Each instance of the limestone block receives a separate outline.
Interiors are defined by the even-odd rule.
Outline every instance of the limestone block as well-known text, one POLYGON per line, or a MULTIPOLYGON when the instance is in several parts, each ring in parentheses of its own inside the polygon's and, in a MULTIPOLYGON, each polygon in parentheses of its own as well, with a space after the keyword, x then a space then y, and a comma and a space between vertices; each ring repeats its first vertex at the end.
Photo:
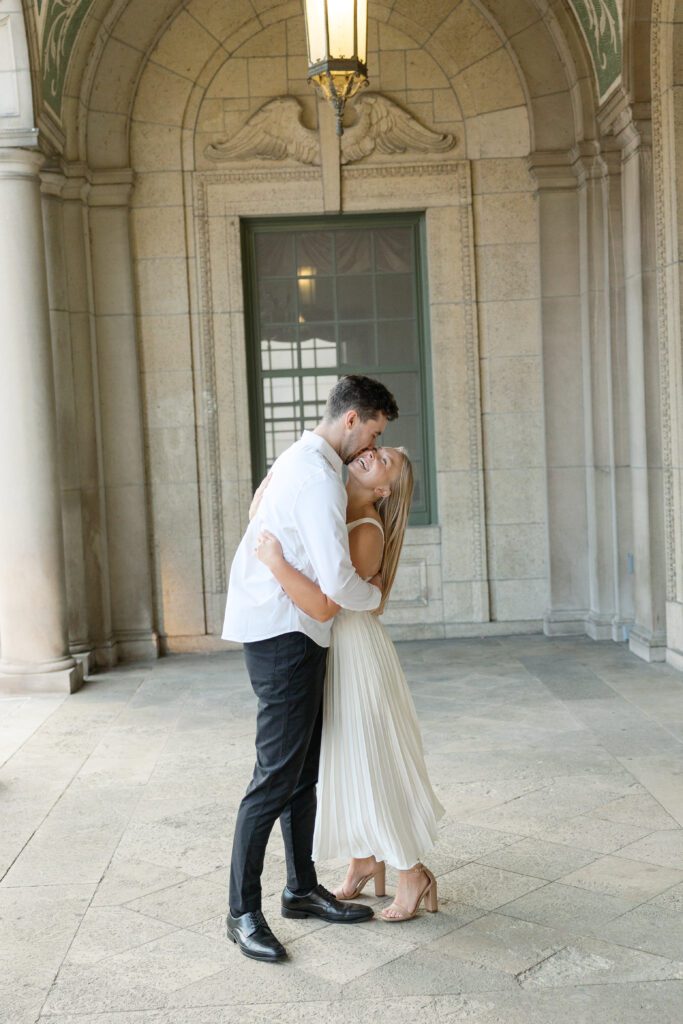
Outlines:
POLYGON ((95 413, 92 372, 93 340, 91 330, 91 317, 88 312, 70 314, 70 331, 73 372, 74 400, 77 412, 76 423, 78 456, 80 468, 80 481, 82 485, 92 484, 97 478, 98 468, 97 440, 94 432, 95 413))
POLYGON ((510 4, 510 0, 487 0, 486 7, 507 37, 511 37, 529 25, 538 20, 540 16, 539 11, 549 6, 545 2, 540 6, 536 4, 526 5, 516 5, 510 4))
POLYGON ((511 580, 493 580, 490 584, 491 606, 491 618, 496 621, 541 620, 548 605, 548 584, 545 578, 537 579, 511 580))
POLYGON ((206 92, 206 98, 219 97, 223 98, 232 97, 247 97, 249 93, 248 70, 248 60, 236 57, 231 57, 222 65, 215 75, 206 92))
POLYGON ((202 69, 218 46, 217 40, 193 17, 181 10, 161 36, 151 56, 152 61, 195 83, 202 69))
POLYGON ((526 468, 522 469, 507 469, 485 470, 485 485, 487 516, 487 521, 492 524, 538 523, 546 521, 546 490, 545 471, 540 468, 526 468))
POLYGON ((454 9, 439 25, 434 37, 449 55, 449 65, 446 69, 449 74, 453 75, 502 47, 502 41, 490 23, 476 6, 469 2, 457 4, 454 9))
POLYGON ((575 193, 561 193, 542 197, 539 218, 542 257, 541 264, 544 297, 561 296, 577 296, 580 289, 578 250, 579 244, 579 224, 576 197, 575 193))
POLYGON ((582 359, 580 329, 580 301, 576 298, 548 298, 542 302, 544 366, 544 391, 548 422, 547 453, 549 465, 575 465, 583 461, 584 455, 583 424, 582 359))
POLYGON ((406 89, 407 85, 406 68, 406 55, 404 50, 381 50, 379 56, 379 75, 380 91, 393 93, 406 89))
POLYGON ((518 192, 533 191, 535 187, 528 169, 527 161, 519 158, 506 158, 501 157, 478 160, 472 164, 472 188, 475 195, 489 193, 518 192))
POLYGON ((187 267, 185 260, 176 258, 160 259, 150 259, 138 260, 135 265, 139 290, 140 308, 147 314, 158 314, 165 315, 188 312, 187 267))
POLYGON ((489 579, 512 579, 545 577, 547 572, 546 554, 547 542, 547 531, 544 523, 517 523, 506 525, 491 525, 488 529, 489 549, 489 579))
POLYGON ((411 0, 397 0, 391 6, 394 11, 406 18, 414 19, 418 15, 420 25, 431 34, 441 23, 443 19, 444 7, 443 0, 421 0, 419 10, 411 0))
POLYGON ((539 254, 537 245, 527 244, 510 245, 505 243, 476 247, 477 274, 479 285, 479 296, 482 301, 491 300, 530 299, 539 295, 539 254))
POLYGON ((578 467, 548 468, 548 521, 550 529, 550 576, 552 583, 552 609, 582 609, 588 607, 588 548, 585 485, 585 469, 578 467))
POLYGON ((531 147, 529 116, 526 104, 481 114, 476 117, 476 130, 478 142, 477 152, 471 154, 472 158, 517 157, 527 156, 531 147))
POLYGON ((142 371, 146 373, 179 370, 189 370, 191 366, 191 344, 189 319, 185 313, 163 316, 143 315, 138 318, 138 332, 140 347, 142 371))
POLYGON ((183 205, 183 177, 179 171, 155 171, 151 172, 136 173, 134 187, 131 202, 133 207, 142 207, 149 206, 154 207, 183 205))
MULTIPOLYGON (((433 98, 434 120, 435 124, 442 125, 446 123, 450 125, 455 124, 461 124, 463 116, 457 97, 450 86, 448 88, 438 89, 434 90, 433 98)), ((455 131, 456 137, 462 134, 462 129, 459 133, 455 131)))
POLYGON ((183 112, 193 86, 190 80, 150 62, 146 67, 138 88, 132 120, 163 124, 180 124, 183 112))
POLYGON ((457 582, 445 581, 443 585, 443 613, 445 622, 471 622, 476 621, 475 610, 475 600, 473 586, 470 581, 461 581, 457 582))
POLYGON ((509 356, 538 355, 541 349, 541 322, 540 302, 535 299, 503 302, 482 302, 478 304, 480 351, 482 358, 509 356))
POLYGON ((378 26, 379 51, 382 52, 411 50, 415 48, 415 44, 416 40, 409 34, 391 24, 381 23, 378 26))
POLYGON ((254 36, 240 47, 239 53, 242 58, 287 56, 287 41, 286 22, 280 21, 269 26, 254 36))
POLYGON ((538 230, 536 216, 537 206, 534 196, 529 193, 513 193, 509 192, 474 196, 474 206, 475 240, 478 245, 494 244, 501 241, 538 244, 538 230))
POLYGON ((184 635, 204 632, 200 529, 197 487, 191 484, 168 484, 156 483, 151 487, 153 503, 153 529, 160 624, 161 632, 173 635, 184 635))
POLYGON ((569 91, 532 98, 531 104, 533 121, 535 128, 535 147, 539 150, 565 149, 574 144, 574 118, 569 91))
POLYGON ((412 90, 441 88, 446 89, 450 86, 448 79, 435 60, 427 51, 413 49, 406 51, 406 80, 407 88, 412 90))
MULTIPOLYGON (((305 23, 303 17, 294 17, 287 20, 286 24, 287 38, 287 53, 291 56, 307 56, 307 47, 305 27, 305 23)), ((369 35, 368 42, 370 46, 373 46, 373 41, 370 37, 370 24, 368 25, 369 35)), ((376 24, 373 20, 372 25, 376 33, 376 24)))
POLYGON ((104 430, 102 439, 103 457, 107 485, 120 485, 143 484, 144 477, 142 462, 141 443, 138 433, 140 414, 136 359, 130 357, 135 351, 135 326, 133 316, 110 316, 97 318, 97 343, 100 404, 103 423, 111 428, 104 430))
POLYGON ((127 115, 131 96, 131 84, 137 77, 143 56, 138 48, 112 38, 108 42, 102 53, 89 102, 89 109, 96 111, 107 111, 127 115))
POLYGON ((477 112, 482 113, 523 105, 525 101, 525 96, 516 71, 509 55, 505 50, 499 49, 465 68, 454 77, 453 82, 456 92, 458 91, 458 83, 462 80, 472 96, 477 97, 477 112))
POLYGON ((443 525, 442 538, 442 571, 444 581, 472 579, 475 573, 475 552, 473 536, 476 525, 473 521, 473 513, 471 496, 472 488, 477 486, 473 474, 467 471, 446 473, 439 471, 437 475, 439 518, 443 525))
POLYGON ((50 316, 55 392, 60 478, 62 487, 77 487, 79 482, 78 450, 74 443, 76 436, 76 411, 73 380, 73 370, 70 337, 70 317, 66 311, 52 311, 50 316))
POLYGON ((159 25, 168 20, 177 10, 176 0, 155 0, 154 6, 146 0, 132 0, 122 11, 112 29, 112 35, 117 39, 145 53, 153 42, 159 30, 159 25))
POLYGON ((191 372, 183 370, 144 373, 143 382, 148 428, 190 426, 194 424, 194 410, 191 372))
POLYGON ((152 629, 150 594, 140 581, 147 578, 146 567, 141 569, 138 557, 139 552, 148 550, 148 538, 144 499, 141 494, 144 484, 130 486, 107 486, 107 522, 110 550, 116 552, 116 557, 109 559, 112 600, 112 624, 115 632, 148 631, 152 629))
POLYGON ((464 254, 461 224, 462 212, 457 206, 435 210, 427 209, 426 221, 428 256, 428 286, 430 302, 435 304, 461 302, 464 296, 463 263, 464 254))
POLYGON ((131 216, 133 250, 136 259, 143 259, 157 257, 184 257, 187 250, 185 232, 185 217, 183 207, 165 207, 160 210, 149 207, 133 209, 131 216))
POLYGON ((490 411, 504 413, 509 412, 540 411, 542 407, 541 374, 541 365, 538 357, 530 356, 515 356, 511 357, 492 358, 487 360, 489 385, 490 411))
POLYGON ((228 5, 222 0, 190 0, 187 10, 205 29, 221 42, 225 41, 229 44, 237 30, 254 21, 254 28, 260 27, 254 17, 254 9, 249 0, 232 0, 228 5))
POLYGON ((129 123, 128 115, 105 112, 89 111, 87 115, 87 132, 88 162, 92 169, 115 167, 124 167, 128 165, 130 157, 126 140, 129 123))
POLYGON ((251 97, 271 97, 285 94, 287 87, 287 62, 285 56, 281 57, 259 57, 250 59, 248 63, 248 70, 249 92, 251 97))
POLYGON ((570 68, 558 59, 558 52, 554 41, 547 27, 541 19, 520 32, 515 33, 512 46, 516 55, 525 71, 526 85, 532 97, 553 93, 560 93, 567 90, 570 68))
POLYGON ((536 469, 545 465, 544 444, 544 426, 541 414, 517 414, 490 414, 482 417, 484 449, 484 464, 487 469, 532 467, 536 469))
POLYGON ((196 439, 194 425, 189 426, 160 428, 150 427, 147 434, 149 447, 149 466, 150 478, 153 483, 197 483, 197 462, 196 439))

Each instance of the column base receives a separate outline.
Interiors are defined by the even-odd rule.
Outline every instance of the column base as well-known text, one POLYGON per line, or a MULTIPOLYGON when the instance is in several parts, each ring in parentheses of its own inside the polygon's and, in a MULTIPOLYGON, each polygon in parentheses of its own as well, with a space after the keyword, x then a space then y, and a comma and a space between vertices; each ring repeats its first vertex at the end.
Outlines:
POLYGON ((156 633, 151 631, 138 633, 116 633, 116 649, 118 662, 149 661, 159 659, 159 639, 156 633))
POLYGON ((0 664, 0 692, 11 694, 41 694, 54 693, 71 694, 79 690, 83 684, 83 670, 81 664, 75 664, 70 658, 71 664, 66 664, 64 668, 53 670, 41 671, 41 666, 37 665, 33 667, 27 666, 27 670, 17 670, 17 666, 0 664))
POLYGON ((646 662, 661 662, 666 660, 667 655, 666 638, 665 634, 655 634, 634 626, 629 635, 629 648, 631 652, 646 662))
POLYGON ((587 634, 587 626, 588 610, 580 609, 572 609, 570 610, 551 610, 545 613, 543 621, 543 631, 546 636, 581 636, 587 634))

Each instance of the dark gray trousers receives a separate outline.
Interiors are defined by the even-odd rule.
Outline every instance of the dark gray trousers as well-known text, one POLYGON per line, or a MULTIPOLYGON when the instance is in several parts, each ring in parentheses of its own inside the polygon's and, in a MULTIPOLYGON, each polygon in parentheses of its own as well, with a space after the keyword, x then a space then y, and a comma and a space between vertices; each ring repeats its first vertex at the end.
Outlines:
POLYGON ((251 683, 258 700, 255 766, 253 776, 238 810, 233 841, 229 899, 231 914, 236 915, 261 908, 261 877, 267 843, 276 819, 280 819, 286 854, 288 887, 296 893, 305 894, 318 884, 312 856, 312 843, 316 812, 316 786, 318 775, 322 721, 322 701, 327 652, 303 633, 294 632, 244 645, 245 660, 251 683))

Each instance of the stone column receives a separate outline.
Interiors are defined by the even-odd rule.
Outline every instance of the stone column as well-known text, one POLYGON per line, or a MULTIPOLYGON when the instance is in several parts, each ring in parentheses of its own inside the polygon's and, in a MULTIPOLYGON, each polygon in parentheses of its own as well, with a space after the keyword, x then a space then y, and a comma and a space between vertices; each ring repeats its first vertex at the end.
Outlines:
POLYGON ((652 163, 649 121, 633 122, 630 110, 626 109, 615 126, 615 135, 622 149, 622 186, 624 275, 629 414, 630 457, 632 484, 634 595, 634 625, 629 636, 630 649, 646 661, 664 660, 666 653, 664 525, 658 338, 657 334, 652 163))
POLYGON ((24 691, 74 691, 81 685, 82 673, 68 652, 67 610, 53 377, 39 177, 42 154, 18 149, 0 149, 0 307, 3 323, 0 332, 0 583, 0 689, 24 691))
POLYGON ((154 626, 150 549, 145 476, 143 425, 129 222, 129 207, 133 172, 123 169, 97 172, 93 175, 88 197, 92 276, 96 327, 103 475, 104 482, 110 581, 112 630, 119 658, 126 660, 158 657, 158 644, 154 626))
POLYGON ((589 610, 589 535, 587 511, 584 390, 583 311, 580 274, 581 258, 580 208, 573 157, 561 151, 535 152, 530 159, 530 169, 538 185, 540 242, 543 375, 547 479, 549 565, 549 606, 543 618, 546 635, 584 634, 589 610))

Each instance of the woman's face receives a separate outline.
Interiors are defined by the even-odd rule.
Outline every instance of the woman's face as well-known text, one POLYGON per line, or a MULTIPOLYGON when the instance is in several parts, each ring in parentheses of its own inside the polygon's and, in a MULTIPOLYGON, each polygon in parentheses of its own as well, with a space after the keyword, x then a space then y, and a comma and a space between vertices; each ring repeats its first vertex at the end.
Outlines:
POLYGON ((381 447, 377 449, 368 449, 355 458, 348 466, 349 473, 360 485, 369 490, 379 491, 378 497, 388 495, 400 474, 403 454, 394 448, 386 447, 381 447))

